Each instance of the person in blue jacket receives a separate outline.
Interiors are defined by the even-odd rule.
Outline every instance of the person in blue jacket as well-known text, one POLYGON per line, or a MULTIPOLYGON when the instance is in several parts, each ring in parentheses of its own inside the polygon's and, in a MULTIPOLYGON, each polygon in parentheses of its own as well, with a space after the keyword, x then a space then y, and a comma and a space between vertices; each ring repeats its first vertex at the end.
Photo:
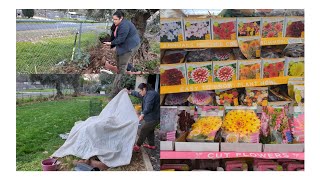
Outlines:
POLYGON ((130 59, 139 48, 140 46, 140 38, 137 30, 133 23, 131 21, 124 19, 124 14, 122 11, 118 10, 113 14, 113 24, 111 28, 111 42, 104 42, 105 46, 109 46, 112 48, 116 47, 116 53, 118 74, 125 74, 127 67, 127 65, 130 59))
POLYGON ((153 90, 144 83, 142 83, 138 85, 139 92, 135 91, 127 91, 129 95, 132 95, 139 98, 142 98, 142 110, 141 114, 139 117, 140 121, 144 120, 145 122, 141 128, 140 134, 136 144, 133 149, 135 152, 139 152, 142 144, 144 148, 145 147, 151 149, 156 149, 155 142, 155 138, 154 131, 156 127, 160 122, 160 97, 159 93, 153 90), (143 144, 146 139, 148 140, 148 144, 143 144))

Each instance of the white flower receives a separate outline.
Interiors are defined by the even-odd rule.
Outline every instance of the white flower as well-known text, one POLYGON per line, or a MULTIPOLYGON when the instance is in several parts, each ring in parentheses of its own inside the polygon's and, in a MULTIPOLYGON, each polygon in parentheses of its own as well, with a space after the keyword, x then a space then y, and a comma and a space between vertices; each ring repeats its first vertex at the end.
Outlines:
POLYGON ((191 33, 190 31, 186 31, 185 34, 186 37, 189 38, 190 38, 192 34, 191 33))
POLYGON ((254 97, 254 92, 250 92, 249 97, 254 97))
POLYGON ((168 38, 167 39, 171 41, 175 39, 175 37, 172 33, 168 33, 167 36, 168 38))
POLYGON ((175 30, 171 33, 175 36, 179 35, 178 34, 178 30, 175 30))

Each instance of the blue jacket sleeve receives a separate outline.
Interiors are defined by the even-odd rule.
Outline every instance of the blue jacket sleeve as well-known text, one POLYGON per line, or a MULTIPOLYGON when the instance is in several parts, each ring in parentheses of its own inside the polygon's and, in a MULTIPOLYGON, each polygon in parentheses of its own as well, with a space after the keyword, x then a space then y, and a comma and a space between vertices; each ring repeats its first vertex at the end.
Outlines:
POLYGON ((136 91, 131 91, 131 95, 139 98, 144 98, 136 91))
POLYGON ((123 23, 119 25, 115 39, 112 42, 111 40, 111 45, 118 45, 124 43, 129 33, 129 27, 128 23, 124 22, 123 23))
POLYGON ((153 108, 155 99, 155 95, 153 94, 149 96, 145 99, 144 103, 144 107, 145 107, 142 112, 142 114, 146 115, 147 114, 151 112, 153 108))

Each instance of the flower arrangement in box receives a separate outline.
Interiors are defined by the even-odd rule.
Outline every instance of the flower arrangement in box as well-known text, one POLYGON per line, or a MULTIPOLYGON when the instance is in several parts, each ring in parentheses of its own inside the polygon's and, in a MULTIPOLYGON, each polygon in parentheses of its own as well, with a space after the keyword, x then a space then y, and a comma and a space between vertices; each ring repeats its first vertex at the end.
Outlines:
POLYGON ((250 88, 246 88, 246 96, 244 100, 245 105, 248 106, 267 106, 268 102, 268 87, 248 87, 250 88))
POLYGON ((174 18, 170 19, 161 19, 160 22, 161 26, 160 33, 160 42, 175 42, 182 41, 183 39, 183 34, 182 36, 183 31, 182 27, 182 23, 181 19, 177 18, 174 18))
POLYGON ((198 62, 196 63, 188 63, 186 64, 187 68, 188 82, 190 84, 198 84, 212 82, 212 62, 198 62))
POLYGON ((284 25, 284 17, 266 17, 262 18, 262 37, 265 38, 279 37, 283 37, 284 25))
POLYGON ((299 37, 304 38, 304 17, 286 17, 286 27, 285 36, 288 37, 294 37, 298 38, 299 37))
POLYGON ((214 81, 217 82, 227 82, 237 80, 236 72, 237 66, 237 61, 235 60, 230 60, 228 61, 214 61, 213 64, 214 71, 213 72, 214 81))
POLYGON ((185 71, 185 64, 178 64, 162 65, 161 63, 160 68, 160 82, 161 86, 165 86, 178 85, 187 84, 186 76, 185 71))
POLYGON ((213 94, 215 94, 211 91, 201 91, 199 92, 192 92, 188 99, 189 102, 195 105, 208 105, 212 104, 213 100, 213 94))
POLYGON ((211 33, 210 26, 210 19, 189 18, 188 18, 185 18, 184 21, 184 30, 185 40, 189 41, 190 40, 210 40, 211 38, 210 31, 211 33))
POLYGON ((238 40, 239 47, 243 55, 248 59, 252 59, 259 58, 261 54, 260 37, 239 37, 238 40))
POLYGON ((187 53, 186 51, 166 51, 163 57, 162 58, 162 63, 165 64, 170 64, 181 63, 183 62, 185 57, 187 53))
POLYGON ((239 101, 238 100, 239 94, 237 90, 238 89, 227 89, 223 90, 215 90, 216 98, 216 103, 220 106, 237 106, 239 105, 239 101))
POLYGON ((291 58, 287 57, 286 60, 286 75, 291 76, 302 76, 303 78, 304 74, 304 58, 291 58))
POLYGON ((259 141, 260 120, 255 112, 256 108, 242 107, 236 108, 238 107, 226 107, 226 114, 224 118, 224 120, 222 124, 222 131, 223 129, 222 135, 225 141, 225 142, 232 143, 242 142, 247 143, 258 143, 259 141))
POLYGON ((285 59, 283 58, 279 59, 263 59, 263 78, 267 78, 280 77, 284 76, 285 64, 285 59))
POLYGON ((236 18, 218 18, 220 19, 215 18, 213 19, 212 20, 212 27, 213 39, 216 40, 235 40, 236 38, 236 18))
POLYGON ((238 23, 238 27, 237 31, 238 33, 238 37, 243 36, 260 36, 260 24, 261 18, 257 17, 250 18, 250 17, 248 18, 238 18, 237 23, 238 23))
POLYGON ((261 79, 261 70, 260 63, 261 65, 261 60, 239 60, 238 63, 238 76, 239 80, 254 79, 261 79))

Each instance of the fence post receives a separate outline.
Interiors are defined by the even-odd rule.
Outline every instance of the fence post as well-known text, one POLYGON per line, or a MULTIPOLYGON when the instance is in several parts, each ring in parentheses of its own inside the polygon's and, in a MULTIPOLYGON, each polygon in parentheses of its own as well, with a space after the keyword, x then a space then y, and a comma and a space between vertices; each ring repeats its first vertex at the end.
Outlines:
POLYGON ((83 24, 81 21, 80 25, 79 34, 79 38, 78 49, 78 53, 81 53, 81 40, 82 28, 82 24, 83 24))

